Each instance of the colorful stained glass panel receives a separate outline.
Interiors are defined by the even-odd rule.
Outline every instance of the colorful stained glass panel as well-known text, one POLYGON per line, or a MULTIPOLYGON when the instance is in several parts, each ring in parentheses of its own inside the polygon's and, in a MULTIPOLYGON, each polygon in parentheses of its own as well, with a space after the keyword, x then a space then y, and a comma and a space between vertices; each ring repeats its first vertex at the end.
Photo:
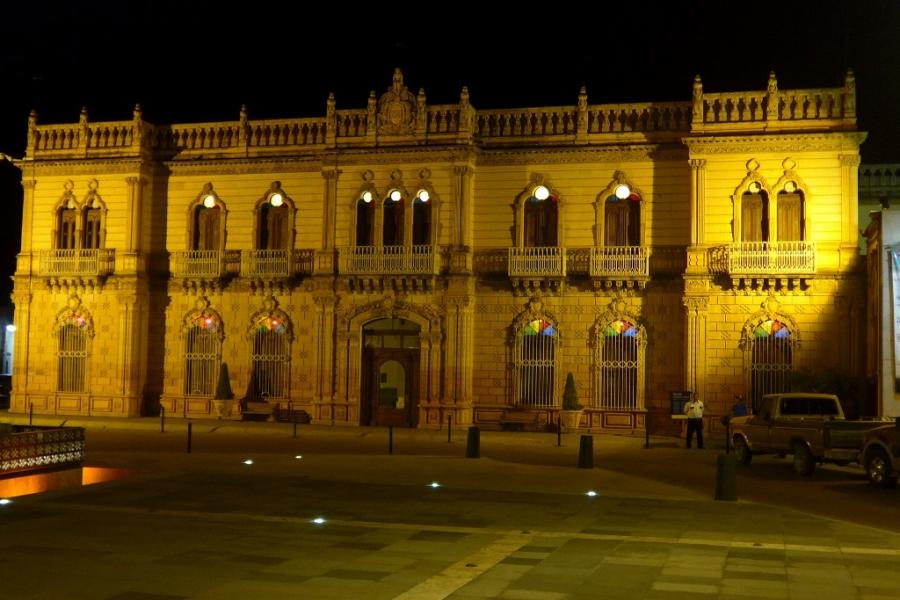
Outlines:
POLYGON ((784 324, 776 320, 768 320, 759 324, 753 331, 753 335, 758 338, 766 338, 773 335, 776 338, 790 338, 790 331, 784 324))
POLYGON ((627 337, 635 337, 637 334, 637 329, 632 322, 624 320, 616 320, 607 325, 603 332, 605 337, 612 337, 621 335, 627 337))

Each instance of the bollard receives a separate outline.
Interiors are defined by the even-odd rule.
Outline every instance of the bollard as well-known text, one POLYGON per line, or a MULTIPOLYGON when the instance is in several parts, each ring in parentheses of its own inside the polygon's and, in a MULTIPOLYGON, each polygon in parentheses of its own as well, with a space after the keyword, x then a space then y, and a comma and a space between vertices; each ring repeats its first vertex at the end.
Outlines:
POLYGON ((295 417, 293 420, 293 438, 296 438, 297 436, 297 422, 295 417))
POLYGON ((578 468, 593 468, 593 439, 592 435, 580 435, 580 442, 578 458, 578 468))
POLYGON ((476 426, 470 426, 468 429, 467 445, 465 457, 468 458, 480 458, 480 429, 476 426))
POLYGON ((288 405, 288 416, 291 421, 295 420, 294 419, 294 415, 292 401, 289 400, 288 405))
POLYGON ((723 415, 719 421, 725 426, 725 447, 726 455, 730 453, 731 436, 730 433, 730 415, 723 415))
POLYGON ((29 402, 29 426, 33 425, 32 424, 33 418, 33 402, 29 402))
POLYGON ((392 456, 393 450, 393 426, 389 424, 388 431, 389 434, 388 439, 388 454, 392 456))
POLYGON ((447 443, 451 443, 451 435, 452 419, 452 415, 448 415, 447 418, 448 427, 447 430, 447 443))
POLYGON ((165 429, 164 430, 165 424, 165 410, 164 406, 160 406, 160 433, 164 433, 165 429))
POLYGON ((715 500, 729 501, 733 501, 737 500, 736 487, 736 459, 734 454, 719 454, 717 457, 715 500))
POLYGON ((650 414, 645 412, 645 443, 644 448, 649 450, 650 446, 650 414))
POLYGON ((561 447, 561 418, 559 415, 557 418, 557 447, 561 447))
POLYGON ((187 453, 190 454, 192 449, 192 423, 188 421, 187 428, 187 453))

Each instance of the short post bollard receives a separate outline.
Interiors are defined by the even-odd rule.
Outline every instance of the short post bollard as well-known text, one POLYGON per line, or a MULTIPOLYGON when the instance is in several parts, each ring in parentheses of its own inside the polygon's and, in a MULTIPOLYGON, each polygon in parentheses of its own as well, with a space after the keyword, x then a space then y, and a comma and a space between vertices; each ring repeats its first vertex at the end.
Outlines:
POLYGON ((581 435, 580 440, 578 460, 578 468, 593 468, 593 435, 581 435))
POLYGON ((165 429, 165 410, 164 406, 160 406, 160 433, 164 433, 165 429))
POLYGON ((192 423, 188 421, 187 428, 187 453, 190 454, 192 450, 192 423))
POLYGON ((736 487, 736 459, 734 454, 719 454, 717 457, 715 500, 728 501, 733 501, 737 500, 736 487))
POLYGON ((448 415, 447 418, 447 425, 448 423, 447 432, 447 443, 451 443, 451 435, 452 419, 452 415, 448 415))
POLYGON ((393 451, 393 426, 389 424, 388 431, 388 451, 389 455, 392 455, 393 451))
POLYGON ((29 426, 31 426, 33 421, 33 402, 29 402, 29 426))
POLYGON ((723 415, 721 418, 721 422, 725 427, 725 450, 726 454, 730 454, 731 445, 730 422, 731 417, 728 415, 723 415))
POLYGON ((297 423, 296 416, 292 415, 293 427, 293 438, 297 438, 297 423))
POLYGON ((468 429, 467 445, 465 457, 468 458, 480 458, 480 429, 476 426, 470 426, 468 429))
POLYGON ((561 447, 561 418, 559 415, 557 418, 557 447, 561 447))
POLYGON ((645 412, 645 443, 644 448, 649 450, 650 446, 650 414, 645 412))

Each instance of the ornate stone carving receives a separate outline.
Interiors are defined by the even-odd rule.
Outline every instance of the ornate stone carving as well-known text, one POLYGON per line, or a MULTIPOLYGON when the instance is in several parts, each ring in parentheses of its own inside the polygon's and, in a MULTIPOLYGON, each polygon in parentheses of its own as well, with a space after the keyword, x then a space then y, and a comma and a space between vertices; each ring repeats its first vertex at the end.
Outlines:
POLYGON ((688 311, 697 313, 700 312, 707 312, 709 301, 708 297, 693 296, 691 297, 686 297, 682 299, 683 304, 688 311))
POLYGON ((379 98, 378 131, 379 135, 398 135, 414 133, 415 129, 417 110, 417 99, 408 89, 404 83, 402 73, 398 67, 394 72, 392 87, 379 98))

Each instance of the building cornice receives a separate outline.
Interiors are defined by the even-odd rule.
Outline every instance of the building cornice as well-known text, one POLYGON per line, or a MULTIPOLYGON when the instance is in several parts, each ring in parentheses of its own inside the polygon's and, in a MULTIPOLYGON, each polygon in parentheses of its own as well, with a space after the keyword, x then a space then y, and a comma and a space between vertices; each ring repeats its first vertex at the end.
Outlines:
POLYGON ((709 154, 740 153, 750 150, 757 152, 788 152, 792 153, 810 151, 851 151, 858 152, 859 146, 866 138, 866 132, 848 131, 840 132, 796 134, 774 134, 768 135, 750 134, 746 135, 685 137, 681 140, 687 147, 692 157, 709 154))

